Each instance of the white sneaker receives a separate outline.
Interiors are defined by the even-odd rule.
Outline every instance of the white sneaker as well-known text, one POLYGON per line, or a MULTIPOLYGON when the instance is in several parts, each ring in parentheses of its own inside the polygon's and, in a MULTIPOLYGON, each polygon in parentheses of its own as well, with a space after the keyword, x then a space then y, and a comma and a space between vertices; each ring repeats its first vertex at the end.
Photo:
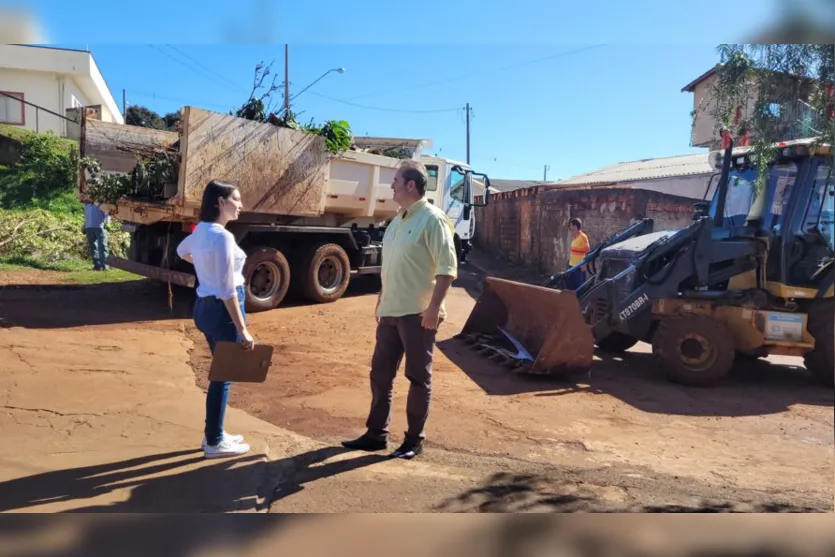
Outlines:
MULTIPOLYGON (((221 440, 228 440, 237 443, 241 443, 245 440, 243 435, 231 434, 224 432, 223 431, 221 440)), ((204 433, 204 435, 201 446, 204 451, 208 446, 207 440, 204 433)))
POLYGON ((204 457, 208 459, 239 456, 249 452, 250 448, 249 444, 231 441, 227 439, 223 439, 216 447, 208 446, 204 449, 204 457))

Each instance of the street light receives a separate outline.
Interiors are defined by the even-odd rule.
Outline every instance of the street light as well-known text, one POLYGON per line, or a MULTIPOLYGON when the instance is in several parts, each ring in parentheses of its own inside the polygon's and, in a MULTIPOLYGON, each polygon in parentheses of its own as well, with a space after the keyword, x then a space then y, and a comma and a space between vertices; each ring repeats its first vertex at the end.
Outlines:
POLYGON ((290 98, 291 101, 297 97, 302 93, 314 85, 319 81, 325 77, 332 72, 336 72, 342 74, 344 74, 346 70, 342 67, 338 68, 331 69, 326 72, 306 87, 291 97, 290 98))

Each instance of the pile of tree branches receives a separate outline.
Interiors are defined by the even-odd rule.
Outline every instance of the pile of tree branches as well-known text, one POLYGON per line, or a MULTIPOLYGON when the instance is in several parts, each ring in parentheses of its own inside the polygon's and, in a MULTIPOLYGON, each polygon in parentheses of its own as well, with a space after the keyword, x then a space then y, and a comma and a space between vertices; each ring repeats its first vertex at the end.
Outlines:
POLYGON ((273 75, 269 86, 265 85, 268 76, 272 75, 271 69, 273 62, 266 66, 262 62, 256 65, 252 89, 248 100, 236 111, 230 114, 241 118, 306 132, 324 137, 326 150, 331 153, 335 154, 349 150, 353 143, 353 137, 349 123, 343 120, 329 120, 319 125, 315 124, 312 118, 307 124, 300 124, 297 119, 297 115, 288 107, 275 110, 273 94, 283 90, 283 85, 276 83, 277 76, 273 75))
POLYGON ((166 154, 158 154, 150 160, 140 160, 131 172, 127 174, 109 173, 102 172, 99 161, 90 157, 85 157, 80 160, 80 167, 87 172, 86 191, 93 201, 97 203, 115 204, 119 199, 128 198, 149 201, 162 201, 165 197, 166 184, 177 183, 178 167, 172 158, 166 154))

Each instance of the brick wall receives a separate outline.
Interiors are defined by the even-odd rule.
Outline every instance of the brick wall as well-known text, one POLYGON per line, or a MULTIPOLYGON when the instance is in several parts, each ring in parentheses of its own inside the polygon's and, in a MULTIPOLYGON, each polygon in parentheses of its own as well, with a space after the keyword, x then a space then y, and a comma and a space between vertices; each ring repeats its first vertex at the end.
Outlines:
POLYGON ((568 261, 570 237, 568 223, 571 218, 579 217, 592 245, 627 226, 636 218, 649 217, 655 219, 655 230, 683 228, 691 222, 694 200, 653 191, 619 188, 562 190, 532 188, 491 195, 488 207, 477 207, 475 244, 486 251, 518 263, 528 264, 547 274, 565 269, 568 261))

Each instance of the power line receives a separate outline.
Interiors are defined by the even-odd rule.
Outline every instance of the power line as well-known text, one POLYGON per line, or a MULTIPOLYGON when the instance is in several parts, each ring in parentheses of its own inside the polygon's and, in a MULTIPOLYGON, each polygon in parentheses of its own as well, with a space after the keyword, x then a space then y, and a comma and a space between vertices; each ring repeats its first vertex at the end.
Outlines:
MULTIPOLYGON (((194 67, 173 56, 164 50, 153 44, 147 45, 157 50, 164 55, 181 65, 189 69, 198 75, 225 87, 230 88, 230 85, 221 81, 206 73, 199 71, 194 67)), ((242 91, 240 87, 234 86, 238 91, 242 91)))
POLYGON ((439 109, 400 109, 376 107, 358 104, 345 100, 335 98, 315 92, 309 92, 309 94, 320 97, 325 99, 359 108, 386 112, 407 113, 444 113, 459 112, 464 110, 463 107, 439 109))
MULTIPOLYGON (((135 90, 130 90, 130 96, 143 97, 182 103, 185 105, 193 105, 194 101, 192 100, 186 100, 181 98, 165 96, 152 92, 139 91, 135 90)), ((230 105, 223 105, 215 103, 201 103, 201 105, 219 108, 223 107, 224 110, 230 109, 230 105)))
MULTIPOLYGON (((475 74, 464 75, 426 83, 409 87, 395 91, 387 91, 380 93, 371 93, 364 95, 353 97, 347 100, 355 100, 383 94, 398 93, 439 85, 461 80, 470 79, 474 77, 478 77, 483 74, 473 73, 475 74)), ((502 67, 496 69, 496 71, 503 71, 520 67, 560 58, 606 46, 605 44, 598 44, 545 57, 521 62, 512 64, 502 67)))
POLYGON ((240 85, 220 74, 216 71, 209 67, 172 45, 166 43, 166 46, 209 72, 237 89, 241 90, 240 85))

